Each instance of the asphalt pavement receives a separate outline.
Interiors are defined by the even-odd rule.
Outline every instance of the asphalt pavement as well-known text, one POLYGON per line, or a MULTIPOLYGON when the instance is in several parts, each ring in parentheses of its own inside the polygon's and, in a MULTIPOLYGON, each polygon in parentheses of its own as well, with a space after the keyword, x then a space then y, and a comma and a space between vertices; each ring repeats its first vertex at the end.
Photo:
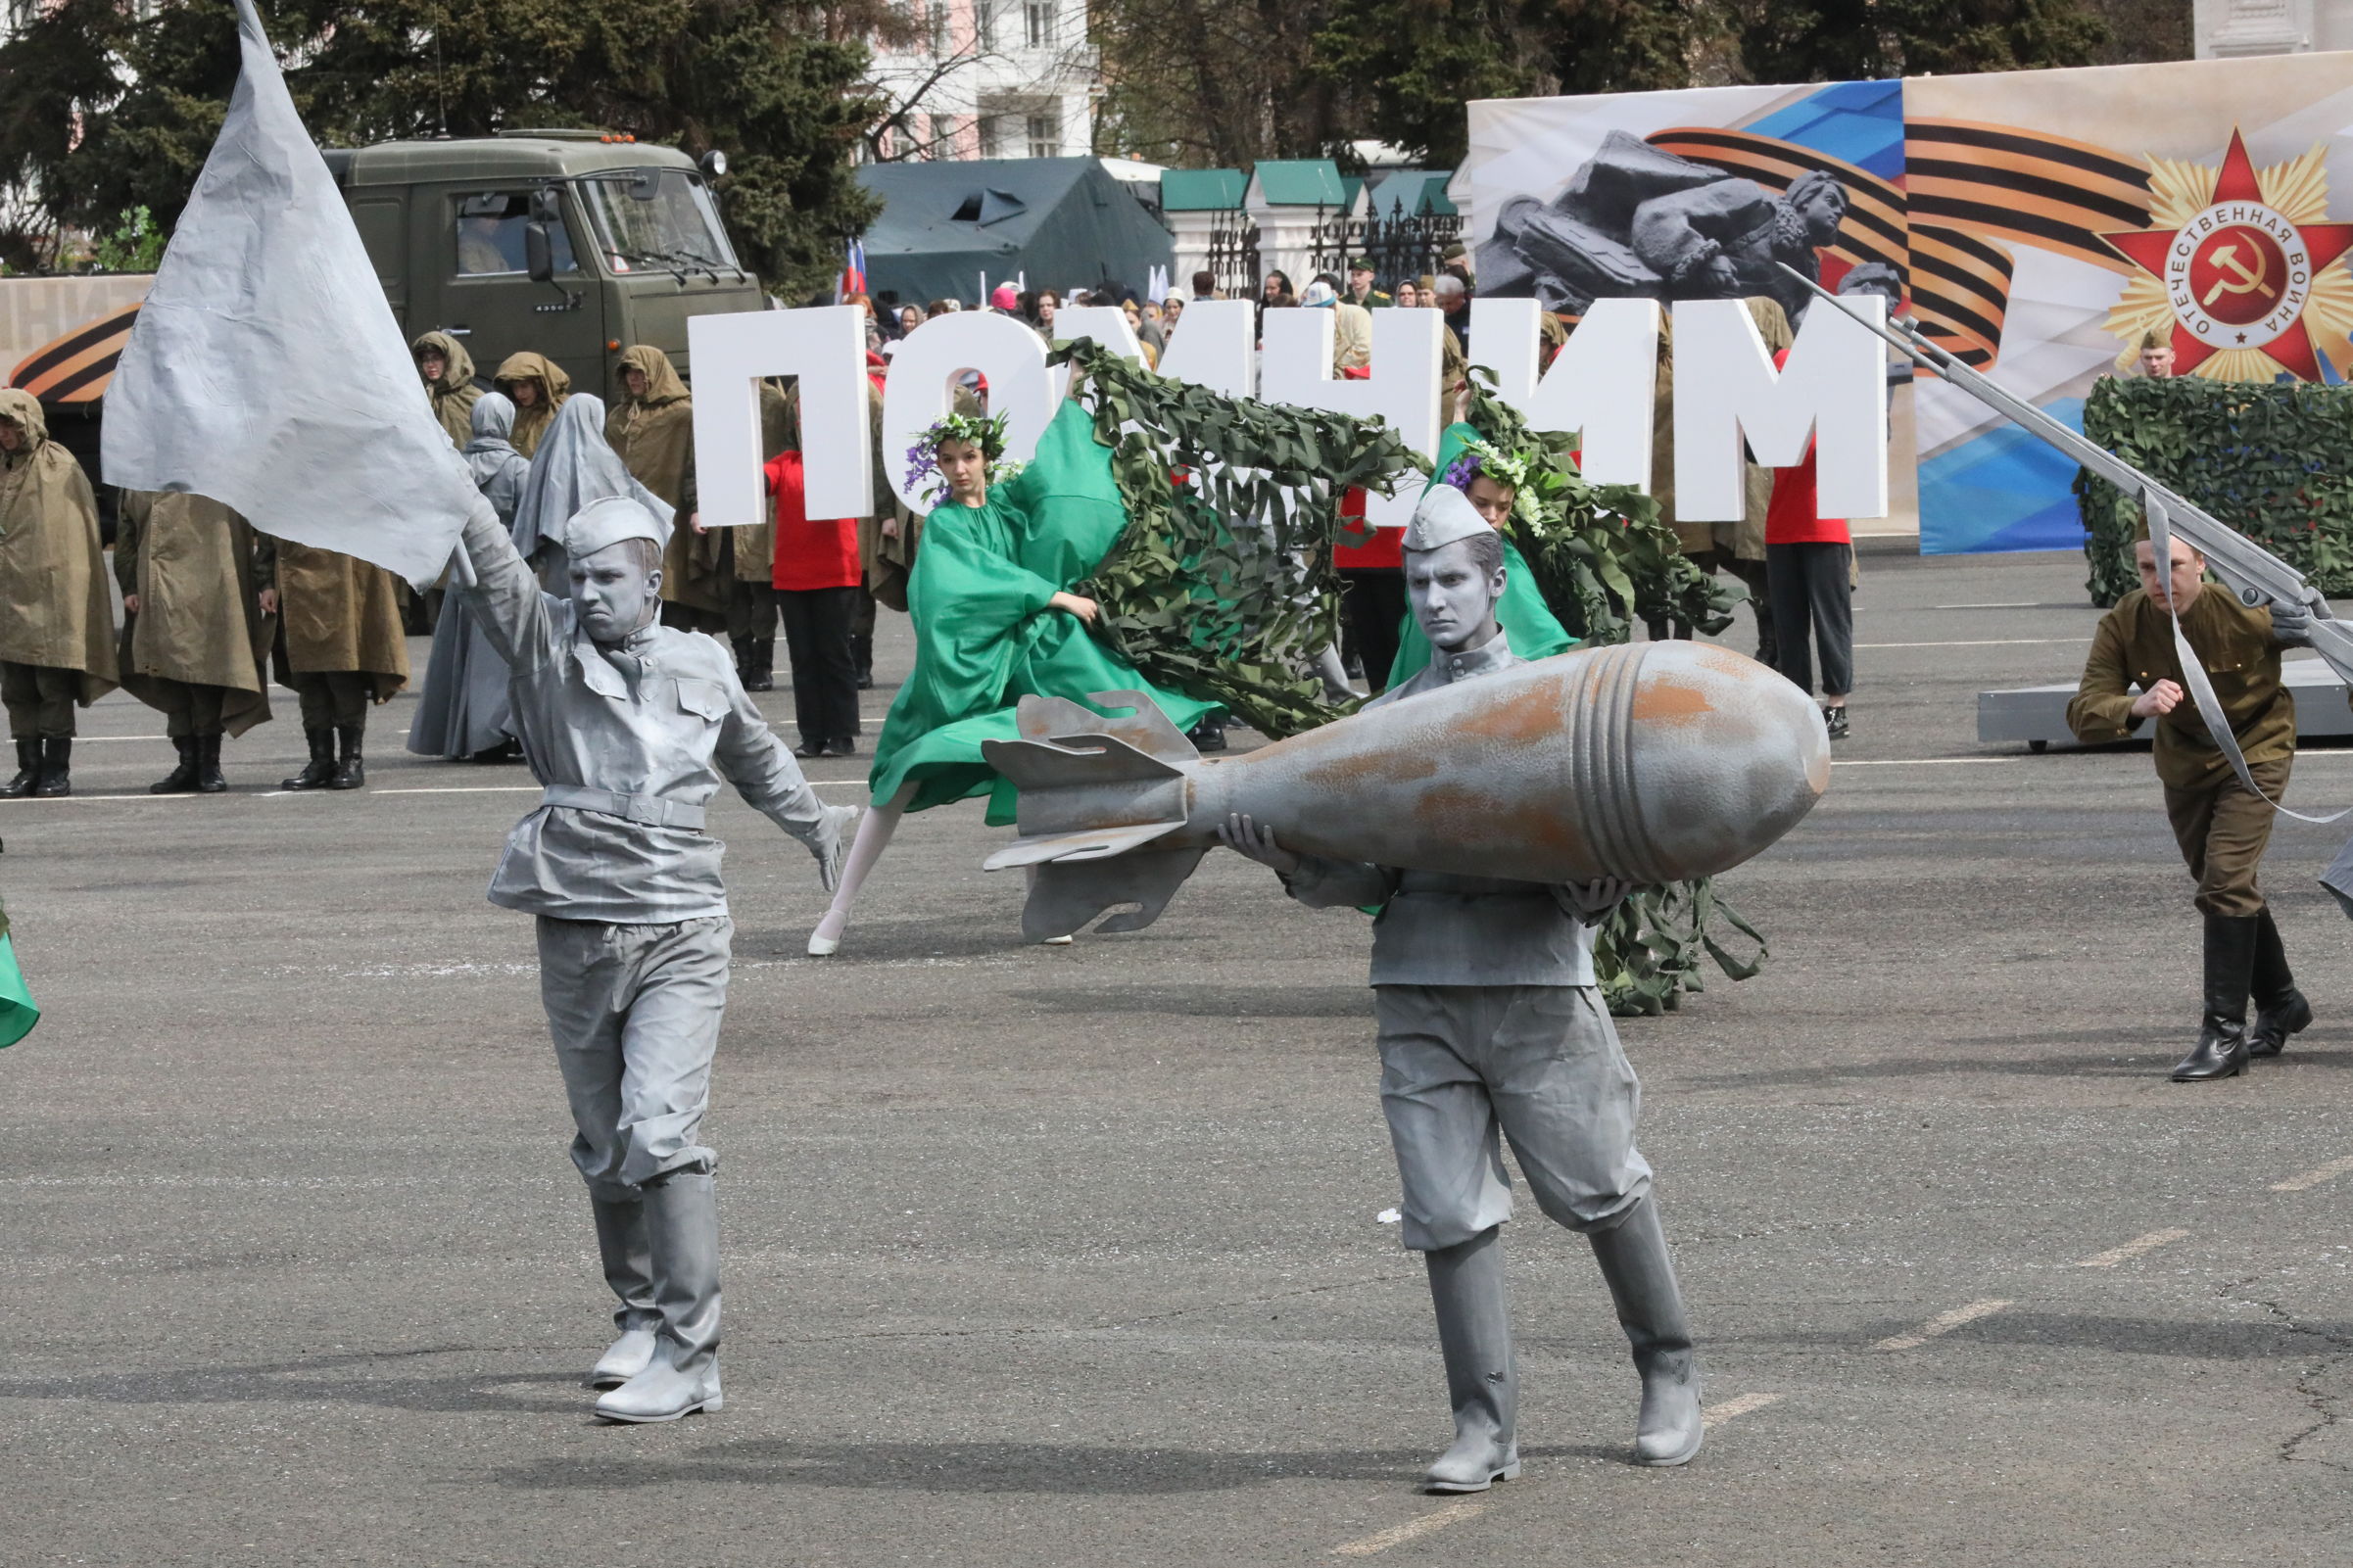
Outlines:
MULTIPOLYGON (((172 759, 154 714, 117 693, 85 714, 72 800, 0 802, 0 884, 44 1022, 0 1059, 0 1562, 123 1564, 1202 1565, 1327 1562, 1576 1564, 2340 1564, 2353 1559, 2353 927, 2315 883, 2343 831, 2281 821, 2266 880, 2318 1022, 2280 1060, 2214 1086, 2166 1081, 2195 1029, 2198 927, 2144 748, 2038 755, 1974 739, 1977 690, 2073 679, 2095 622, 2070 556, 1929 560, 1868 554, 1858 596, 1855 728, 1814 815, 1721 888, 1771 939, 1765 973, 1622 1029, 1646 1090, 1643 1137, 1701 1339, 1712 1429, 1694 1464, 1662 1473, 1629 1463, 1637 1385, 1587 1247, 1523 1206, 1507 1234, 1523 1374, 1523 1479, 1465 1502, 1413 1490, 1449 1424, 1421 1269, 1379 1216, 1398 1197, 1379 1111, 1363 918, 1292 907, 1261 869, 1216 854, 1152 928, 1048 948, 1019 942, 1020 879, 979 870, 1002 837, 973 802, 908 820, 838 957, 800 956, 822 901, 807 855, 731 796, 715 808, 740 930, 710 1137, 722 1153, 726 1409, 660 1428, 600 1427, 579 1383, 609 1326, 539 1000, 530 923, 483 899, 504 831, 532 799, 522 770, 411 759, 400 749, 413 698, 377 710, 363 793, 274 793, 303 751, 294 710, 224 748, 228 796, 147 798, 172 759)), ((2307 809, 2353 804, 2353 748, 2303 755, 2291 797, 2307 809)), ((910 653, 902 622, 887 615, 870 735, 910 653)), ((860 799, 858 763, 812 764, 830 799, 860 799)))

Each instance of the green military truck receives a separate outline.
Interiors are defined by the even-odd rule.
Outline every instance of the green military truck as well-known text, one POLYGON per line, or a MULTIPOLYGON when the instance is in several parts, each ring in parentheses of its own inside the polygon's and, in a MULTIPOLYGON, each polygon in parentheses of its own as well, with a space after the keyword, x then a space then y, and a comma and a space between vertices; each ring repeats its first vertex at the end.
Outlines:
POLYGON ((688 374, 687 319, 696 314, 763 309, 768 305, 755 276, 739 264, 718 216, 709 182, 725 170, 723 156, 713 152, 698 165, 682 152, 592 130, 541 129, 472 139, 398 141, 324 153, 401 326, 408 339, 437 328, 464 343, 485 382, 507 355, 528 349, 546 356, 569 373, 574 390, 610 398, 619 353, 638 343, 657 347, 688 374))

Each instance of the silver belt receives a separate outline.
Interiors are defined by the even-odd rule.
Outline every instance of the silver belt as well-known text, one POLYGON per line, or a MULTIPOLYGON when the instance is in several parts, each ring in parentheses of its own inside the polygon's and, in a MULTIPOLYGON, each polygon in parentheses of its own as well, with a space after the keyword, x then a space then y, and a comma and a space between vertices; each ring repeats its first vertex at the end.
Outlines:
POLYGON ((543 804, 588 811, 653 827, 672 827, 700 832, 705 826, 705 810, 701 806, 650 796, 634 795, 586 786, 552 784, 544 787, 543 804))

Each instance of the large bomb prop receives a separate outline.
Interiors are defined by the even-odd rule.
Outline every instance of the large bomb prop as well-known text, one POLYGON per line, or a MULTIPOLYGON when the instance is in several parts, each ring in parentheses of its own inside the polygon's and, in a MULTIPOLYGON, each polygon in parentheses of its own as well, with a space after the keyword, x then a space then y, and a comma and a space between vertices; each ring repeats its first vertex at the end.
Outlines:
POLYGON ((1805 692, 1758 663, 1715 645, 1667 641, 1574 651, 1367 711, 1231 760, 1206 761, 1141 692, 1095 693, 1097 702, 1132 711, 1110 719, 1062 698, 1026 696, 1018 707, 1019 740, 984 742, 986 760, 1019 787, 1019 839, 984 862, 987 869, 1036 868, 1023 927, 1030 939, 1068 934, 1114 906, 1141 905, 1103 924, 1104 931, 1149 926, 1199 862, 1229 813, 1247 813, 1297 852, 1404 868, 1549 883, 1616 879, 1647 885, 1720 874, 1764 850, 1804 816, 1828 785, 1830 748, 1822 717, 1805 692))

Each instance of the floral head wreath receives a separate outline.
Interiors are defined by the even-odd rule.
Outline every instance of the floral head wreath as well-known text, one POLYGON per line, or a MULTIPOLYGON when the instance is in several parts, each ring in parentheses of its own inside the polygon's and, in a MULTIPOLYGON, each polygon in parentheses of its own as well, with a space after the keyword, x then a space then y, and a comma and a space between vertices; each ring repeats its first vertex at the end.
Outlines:
POLYGON ((1442 476, 1442 483, 1466 492, 1472 480, 1483 475, 1513 490, 1512 514, 1516 521, 1532 525, 1538 521, 1539 509, 1531 482, 1530 464, 1524 457, 1508 454, 1476 436, 1465 443, 1464 449, 1442 476))
MULTIPOLYGON (((938 476, 937 449, 950 440, 969 442, 981 449, 986 467, 986 480, 993 485, 1017 475, 1024 465, 1001 460, 1007 438, 1008 414, 1000 413, 991 417, 951 413, 928 426, 908 451, 907 489, 916 490, 927 476, 938 476)), ((946 490, 943 480, 924 491, 925 499, 936 502, 946 490)))

